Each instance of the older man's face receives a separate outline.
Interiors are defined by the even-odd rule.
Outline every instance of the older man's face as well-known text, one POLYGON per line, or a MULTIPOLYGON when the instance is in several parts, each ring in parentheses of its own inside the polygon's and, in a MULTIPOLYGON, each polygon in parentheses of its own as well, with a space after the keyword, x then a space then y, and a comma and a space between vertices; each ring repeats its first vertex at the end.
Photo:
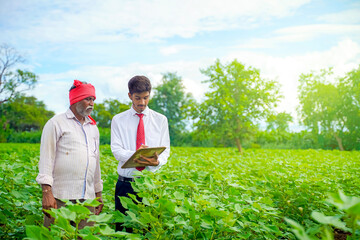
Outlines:
POLYGON ((75 108, 78 114, 84 117, 89 116, 92 111, 94 107, 94 103, 95 99, 94 97, 88 97, 76 103, 75 108))

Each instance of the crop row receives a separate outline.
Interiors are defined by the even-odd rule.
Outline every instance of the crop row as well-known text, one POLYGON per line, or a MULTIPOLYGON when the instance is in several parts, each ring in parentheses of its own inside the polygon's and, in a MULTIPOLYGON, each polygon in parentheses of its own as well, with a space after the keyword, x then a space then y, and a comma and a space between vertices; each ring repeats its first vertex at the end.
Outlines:
MULTIPOLYGON (((122 199, 129 209, 129 213, 126 217, 115 214, 107 224, 112 229, 114 221, 122 221, 125 225, 133 227, 140 238, 183 239, 296 239, 285 219, 289 218, 304 226, 310 235, 316 235, 320 230, 310 214, 315 210, 325 215, 341 214, 340 210, 325 202, 329 193, 341 190, 346 194, 360 196, 360 153, 317 150, 246 150, 242 156, 233 148, 172 148, 171 156, 167 164, 158 173, 143 172, 141 177, 133 184, 142 198, 142 203, 136 204, 132 200, 122 199)), ((42 225, 41 198, 41 191, 35 180, 39 155, 39 144, 0 144, 1 173, 0 198, 1 209, 0 214, 0 238, 19 239, 25 237, 25 225, 42 225)), ((101 164, 104 187, 103 197, 105 202, 104 213, 113 213, 114 205, 114 187, 117 179, 116 170, 117 162, 112 156, 109 146, 105 145, 101 147, 101 164)))

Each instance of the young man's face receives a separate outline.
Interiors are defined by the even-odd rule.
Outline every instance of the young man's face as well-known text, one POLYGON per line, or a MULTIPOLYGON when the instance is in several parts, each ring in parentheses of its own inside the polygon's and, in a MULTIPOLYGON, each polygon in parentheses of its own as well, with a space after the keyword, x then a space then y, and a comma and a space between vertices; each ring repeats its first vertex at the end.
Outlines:
POLYGON ((145 110, 145 109, 148 104, 150 97, 150 92, 146 91, 144 92, 138 93, 134 93, 132 94, 128 93, 128 95, 131 100, 133 104, 133 107, 136 112, 140 113, 145 110))

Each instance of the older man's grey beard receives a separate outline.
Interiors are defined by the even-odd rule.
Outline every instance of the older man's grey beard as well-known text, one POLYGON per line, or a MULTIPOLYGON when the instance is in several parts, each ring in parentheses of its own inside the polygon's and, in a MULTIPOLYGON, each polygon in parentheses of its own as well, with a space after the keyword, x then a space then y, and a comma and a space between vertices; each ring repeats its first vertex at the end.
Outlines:
POLYGON ((89 115, 90 115, 91 111, 92 113, 93 108, 92 106, 88 106, 85 110, 79 103, 77 106, 76 104, 76 109, 79 115, 83 116, 81 117, 85 117, 89 115))

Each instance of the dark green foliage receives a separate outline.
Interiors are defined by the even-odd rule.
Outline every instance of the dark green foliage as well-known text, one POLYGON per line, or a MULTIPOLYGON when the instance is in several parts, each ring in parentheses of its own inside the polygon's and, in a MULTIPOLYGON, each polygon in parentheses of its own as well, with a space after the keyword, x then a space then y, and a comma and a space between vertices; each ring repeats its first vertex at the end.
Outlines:
MULTIPOLYGON (((359 152, 350 152, 315 150, 245 150, 242 156, 233 148, 172 148, 172 153, 168 163, 156 174, 146 171, 141 172, 142 177, 132 184, 143 199, 142 203, 134 204, 133 200, 125 198, 120 199, 130 210, 128 217, 114 212, 114 190, 117 177, 116 169, 118 162, 113 157, 109 145, 101 146, 101 167, 104 184, 103 198, 105 205, 101 216, 91 218, 98 223, 94 228, 78 231, 79 236, 89 236, 89 239, 110 239, 113 233, 113 222, 124 222, 125 225, 134 227, 138 238, 145 239, 296 239, 283 218, 292 219, 308 229, 307 234, 313 236, 321 234, 318 218, 313 219, 312 212, 317 211, 326 216, 341 216, 348 229, 355 227, 347 219, 348 210, 342 207, 338 210, 329 204, 324 204, 329 192, 337 192, 341 188, 346 195, 360 196, 360 159, 359 152)), ((1 183, 0 188, 0 239, 21 239, 26 236, 32 239, 41 239, 35 236, 64 236, 65 231, 75 235, 76 229, 68 225, 68 220, 74 218, 74 213, 85 214, 80 206, 75 208, 71 207, 53 214, 60 216, 50 235, 42 228, 41 195, 41 187, 35 182, 39 152, 39 144, 0 144, 1 183)), ((342 203, 336 200, 336 204, 342 203)))
POLYGON ((191 107, 195 102, 190 94, 186 94, 184 88, 181 77, 174 73, 167 73, 163 75, 161 84, 154 88, 154 93, 152 93, 152 97, 149 103, 149 107, 155 111, 163 114, 167 117, 169 125, 169 131, 171 143, 174 146, 181 146, 187 140, 188 136, 186 129, 186 121, 189 115, 191 107))
POLYGON ((97 126, 103 128, 110 128, 112 118, 117 114, 127 110, 131 107, 129 106, 131 105, 122 103, 121 102, 115 99, 107 99, 102 103, 95 103, 94 109, 91 115, 95 120, 97 122, 97 126))
MULTIPOLYGON (((339 150, 351 150, 355 148, 354 143, 358 142, 360 131, 359 123, 360 117, 360 105, 359 101, 360 91, 360 67, 348 73, 343 78, 339 78, 334 81, 331 78, 333 74, 331 68, 327 70, 322 70, 318 73, 312 72, 308 74, 302 74, 300 78, 299 93, 300 104, 299 111, 302 123, 314 134, 314 138, 316 141, 317 135, 321 135, 325 139, 333 138, 338 146, 339 150)), ((321 138, 319 142, 321 146, 321 138)))
POLYGON ((316 228, 318 232, 311 234, 314 231, 310 230, 305 231, 304 227, 292 220, 287 218, 285 219, 292 228, 292 232, 296 235, 298 239, 303 240, 317 240, 321 238, 322 239, 341 239, 356 240, 360 238, 360 222, 358 221, 360 218, 360 198, 356 197, 346 196, 341 190, 337 193, 329 194, 329 198, 325 201, 334 206, 339 210, 340 214, 333 216, 329 216, 321 212, 315 211, 312 212, 311 217, 321 225, 316 228), (310 236, 315 235, 317 236, 310 236))
POLYGON ((23 95, 21 95, 7 102, 0 105, 0 113, 1 117, 0 121, 1 125, 0 140, 3 142, 28 142, 32 143, 36 142, 40 142, 39 133, 42 129, 45 124, 54 114, 54 112, 47 110, 45 104, 41 101, 32 96, 28 97, 23 95), (21 139, 22 136, 25 139, 21 139))
POLYGON ((208 78, 204 82, 209 84, 209 90, 205 95, 205 99, 192 115, 195 122, 196 131, 200 134, 204 134, 205 136, 209 136, 218 142, 228 145, 230 140, 235 144, 240 152, 242 152, 242 144, 247 140, 251 139, 258 128, 257 123, 262 119, 266 119, 267 116, 272 113, 280 97, 279 92, 279 87, 277 81, 266 80, 261 77, 258 69, 251 67, 247 67, 236 60, 224 65, 218 60, 212 65, 201 71, 208 78))
POLYGON ((98 127, 100 136, 100 144, 102 145, 106 144, 110 144, 111 142, 111 130, 110 128, 106 128, 98 127))
POLYGON ((39 145, 25 144, 0 144, 0 182, 0 239, 23 239, 25 236, 25 225, 39 224, 42 222, 41 203, 41 190, 35 181, 39 153, 39 145))
POLYGON ((38 130, 39 131, 33 131, 17 132, 13 132, 8 136, 7 141, 7 142, 16 143, 40 143, 42 131, 38 130))

